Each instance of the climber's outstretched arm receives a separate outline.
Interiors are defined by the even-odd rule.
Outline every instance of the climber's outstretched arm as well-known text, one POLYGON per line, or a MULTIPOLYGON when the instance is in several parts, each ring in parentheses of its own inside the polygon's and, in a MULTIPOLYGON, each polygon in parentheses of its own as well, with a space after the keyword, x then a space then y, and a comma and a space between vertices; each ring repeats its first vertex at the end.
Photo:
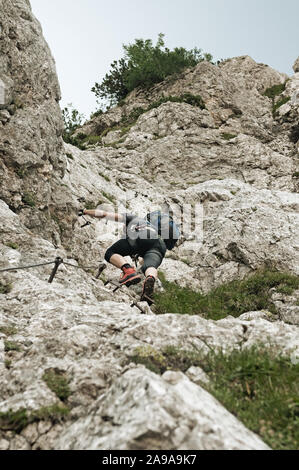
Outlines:
POLYGON ((84 209, 83 214, 86 215, 97 218, 101 219, 105 218, 105 219, 123 223, 125 223, 125 217, 123 214, 108 212, 97 209, 95 210, 90 210, 84 209))

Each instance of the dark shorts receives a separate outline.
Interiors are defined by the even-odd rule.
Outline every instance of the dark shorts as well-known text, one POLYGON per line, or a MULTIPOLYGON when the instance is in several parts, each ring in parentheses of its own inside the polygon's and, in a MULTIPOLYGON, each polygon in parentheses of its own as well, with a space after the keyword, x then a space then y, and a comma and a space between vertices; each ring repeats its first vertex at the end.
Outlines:
POLYGON ((138 254, 140 256, 144 259, 144 263, 142 267, 143 274, 148 268, 153 267, 157 269, 161 264, 165 255, 167 249, 165 244, 162 239, 158 238, 159 239, 138 239, 131 243, 126 239, 122 239, 118 241, 108 249, 105 255, 105 259, 108 263, 114 254, 118 254, 122 256, 130 256, 138 254))

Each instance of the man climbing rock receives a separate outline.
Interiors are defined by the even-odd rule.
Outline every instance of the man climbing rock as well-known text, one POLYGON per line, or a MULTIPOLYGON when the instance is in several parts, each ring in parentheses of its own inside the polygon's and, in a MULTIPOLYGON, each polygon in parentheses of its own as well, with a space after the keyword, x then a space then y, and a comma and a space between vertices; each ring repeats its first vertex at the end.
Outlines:
POLYGON ((128 286, 141 283, 141 276, 137 273, 136 269, 125 260, 124 256, 139 257, 143 259, 142 271, 145 277, 141 299, 151 302, 155 284, 158 274, 157 269, 161 264, 166 253, 167 249, 172 250, 180 237, 180 233, 170 214, 163 214, 159 211, 150 213, 144 218, 138 217, 137 215, 113 213, 100 210, 88 210, 84 209, 79 212, 79 216, 86 215, 102 219, 111 220, 125 224, 125 228, 123 237, 110 247, 105 254, 105 260, 121 270, 120 284, 128 286))

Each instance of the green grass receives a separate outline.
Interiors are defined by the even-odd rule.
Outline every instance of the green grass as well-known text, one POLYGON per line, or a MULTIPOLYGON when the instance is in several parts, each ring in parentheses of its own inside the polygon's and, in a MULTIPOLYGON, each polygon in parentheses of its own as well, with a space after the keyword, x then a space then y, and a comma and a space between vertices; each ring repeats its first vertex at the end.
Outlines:
POLYGON ((28 173, 28 169, 26 168, 22 168, 20 167, 16 169, 16 173, 21 179, 25 178, 25 175, 26 177, 28 173))
POLYGON ((221 135, 224 140, 230 140, 235 138, 236 136, 237 138, 237 135, 228 133, 222 133, 221 135))
POLYGON ((18 434, 25 428, 30 424, 41 421, 50 421, 54 424, 62 422, 66 418, 70 411, 67 407, 57 406, 59 405, 54 405, 49 407, 44 407, 38 410, 34 411, 29 411, 25 409, 21 409, 17 411, 0 412, 0 431, 13 431, 18 434))
POLYGON ((292 174, 293 178, 299 178, 299 172, 295 172, 294 174, 293 172, 293 176, 292 174))
POLYGON ((104 191, 102 191, 102 194, 104 197, 105 198, 109 201, 114 205, 116 202, 116 201, 114 196, 109 194, 104 191))
POLYGON ((201 97, 200 95, 193 95, 190 93, 186 93, 179 96, 169 96, 163 97, 156 101, 151 104, 148 108, 143 111, 147 112, 153 109, 155 109, 159 107, 163 104, 169 102, 171 102, 186 103, 199 108, 204 109, 206 108, 204 102, 201 97))
POLYGON ((26 193, 23 194, 22 198, 22 202, 26 205, 31 207, 35 207, 36 206, 36 202, 34 194, 26 192, 26 193))
POLYGON ((111 180, 108 176, 101 172, 99 172, 99 176, 103 177, 107 182, 110 182, 111 180))
POLYGON ((287 358, 278 355, 273 351, 256 347, 251 349, 242 351, 234 351, 227 356, 221 352, 209 354, 201 366, 212 380, 208 388, 211 393, 231 412, 236 416, 250 429, 261 436, 264 441, 272 448, 277 450, 298 449, 299 439, 299 364, 295 365, 287 358))
POLYGON ((15 351, 19 352, 21 351, 21 347, 18 343, 11 341, 4 341, 4 348, 5 352, 15 351))
POLYGON ((270 298, 270 289, 275 288, 278 292, 289 294, 299 287, 299 277, 286 273, 267 271, 260 271, 241 281, 235 281, 225 284, 213 289, 208 294, 202 294, 185 287, 181 287, 174 283, 167 281, 161 272, 160 277, 165 291, 155 293, 155 309, 157 314, 173 313, 194 315, 198 314, 210 319, 218 320, 229 315, 237 317, 244 313, 251 311, 266 310, 276 314, 276 309, 270 298))
POLYGON ((134 351, 133 355, 129 357, 130 361, 136 364, 143 364, 150 370, 158 374, 162 374, 168 370, 173 370, 185 372, 192 366, 202 367, 202 358, 196 350, 186 350, 172 346, 167 346, 160 351, 148 345, 147 346, 137 347, 134 351))
POLYGON ((248 428, 259 435, 272 449, 297 449, 299 442, 299 403, 298 399, 299 387, 299 364, 295 365, 286 357, 279 355, 272 349, 261 346, 243 350, 235 350, 227 354, 220 350, 216 351, 210 351, 206 356, 196 349, 188 350, 172 346, 168 346, 161 350, 156 350, 150 346, 136 348, 129 360, 137 364, 143 364, 150 370, 158 374, 162 374, 167 370, 180 370, 185 373, 191 366, 201 367, 208 375, 210 379, 209 385, 203 385, 213 395, 248 428))
POLYGON ((83 144, 86 145, 96 145, 100 143, 101 143, 102 139, 101 136, 95 135, 89 135, 83 140, 83 144))
POLYGON ((18 250, 19 246, 16 244, 12 242, 8 242, 6 246, 12 249, 17 250, 18 250))
POLYGON ((48 369, 44 374, 42 378, 45 382, 51 391, 52 390, 56 395, 59 399, 63 401, 67 400, 71 393, 69 386, 69 382, 64 373, 56 369, 48 369))

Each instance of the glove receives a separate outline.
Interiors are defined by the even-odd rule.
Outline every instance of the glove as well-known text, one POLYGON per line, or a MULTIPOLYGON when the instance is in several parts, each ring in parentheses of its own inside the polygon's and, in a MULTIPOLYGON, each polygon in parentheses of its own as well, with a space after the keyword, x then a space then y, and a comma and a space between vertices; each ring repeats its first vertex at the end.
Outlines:
POLYGON ((84 209, 80 209, 78 212, 78 216, 80 217, 84 215, 84 209))

